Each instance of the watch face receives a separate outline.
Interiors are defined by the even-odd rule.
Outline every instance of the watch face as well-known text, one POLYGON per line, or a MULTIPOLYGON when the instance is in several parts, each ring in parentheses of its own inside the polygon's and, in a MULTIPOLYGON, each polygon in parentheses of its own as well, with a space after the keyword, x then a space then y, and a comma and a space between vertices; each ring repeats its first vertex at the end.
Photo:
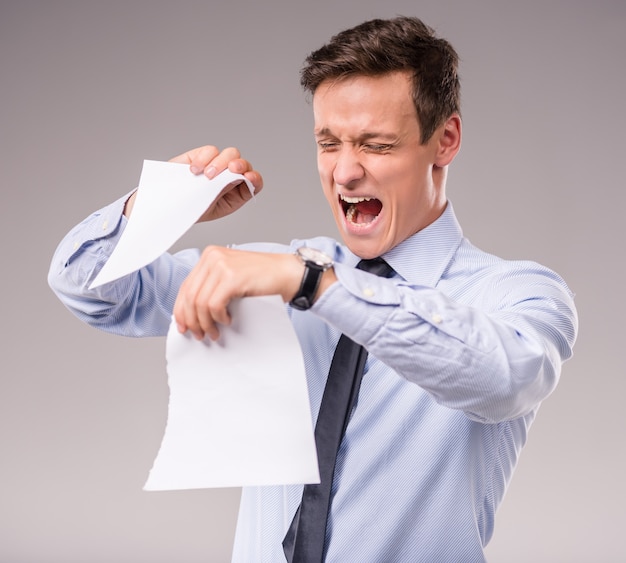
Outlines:
POLYGON ((328 267, 332 266, 333 262, 327 255, 316 249, 308 247, 300 247, 297 251, 301 258, 307 261, 310 261, 322 267, 328 268, 328 267))

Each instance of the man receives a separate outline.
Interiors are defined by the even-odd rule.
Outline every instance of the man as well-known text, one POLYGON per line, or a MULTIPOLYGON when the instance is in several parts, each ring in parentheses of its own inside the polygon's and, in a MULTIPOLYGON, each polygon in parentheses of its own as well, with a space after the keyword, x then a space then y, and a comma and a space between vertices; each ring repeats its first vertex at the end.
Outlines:
MULTIPOLYGON (((329 562, 484 562, 483 549, 492 535, 495 515, 541 401, 555 389, 563 361, 571 356, 578 323, 571 293, 559 275, 535 263, 503 260, 476 249, 464 238, 445 192, 447 169, 461 147, 457 56, 452 47, 416 18, 402 18, 373 20, 341 33, 307 58, 301 83, 313 96, 314 126, 321 183, 344 243, 324 237, 282 245, 255 244, 167 254, 134 275, 90 291, 86 289, 113 249, 133 208, 134 196, 125 197, 84 221, 64 238, 53 260, 48 281, 63 301, 78 317, 104 330, 127 335, 166 334, 172 310, 180 332, 190 331, 198 338, 219 338, 219 327, 230 322, 228 303, 239 297, 279 293, 287 304, 303 350, 313 416, 318 417, 334 349, 342 332, 369 353, 356 403, 348 406, 349 418, 331 474, 330 505, 324 515, 320 557, 329 562), (355 268, 360 259, 382 258, 394 270, 383 277, 355 268)), ((313 560, 293 546, 306 535, 302 486, 244 488, 232 560, 256 561, 313 560)), ((245 174, 259 192, 263 186, 262 176, 235 150, 205 146, 172 159, 189 164, 192 172, 212 177, 226 168, 245 174)), ((238 209, 251 197, 243 184, 233 186, 200 220, 215 220, 238 209)))

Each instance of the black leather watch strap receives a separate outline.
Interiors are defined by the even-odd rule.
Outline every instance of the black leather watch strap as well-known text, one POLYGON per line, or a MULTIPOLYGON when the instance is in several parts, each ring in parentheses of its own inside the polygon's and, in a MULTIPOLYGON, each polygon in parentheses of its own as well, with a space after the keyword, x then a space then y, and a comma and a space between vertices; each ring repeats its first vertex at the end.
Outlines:
POLYGON ((334 265, 332 259, 319 250, 306 246, 302 246, 294 252, 302 261, 305 266, 305 269, 299 290, 293 298, 290 303, 294 308, 300 310, 307 310, 312 306, 320 284, 322 274, 334 265))
POLYGON ((310 262, 305 262, 305 270, 300 287, 298 291, 290 303, 293 307, 299 310, 308 310, 312 305, 324 271, 324 268, 310 262))

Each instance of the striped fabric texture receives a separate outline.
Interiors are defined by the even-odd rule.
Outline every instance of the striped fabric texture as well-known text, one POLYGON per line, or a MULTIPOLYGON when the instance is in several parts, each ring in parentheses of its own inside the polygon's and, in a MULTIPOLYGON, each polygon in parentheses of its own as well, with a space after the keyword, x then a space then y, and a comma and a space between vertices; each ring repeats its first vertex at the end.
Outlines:
MULTIPOLYGON (((437 221, 399 245, 383 257, 397 273, 393 279, 382 279, 354 268, 359 259, 337 242, 324 236, 287 245, 265 244, 241 245, 247 250, 290 252, 304 243, 333 256, 339 282, 326 291, 309 311, 289 310, 304 356, 313 419, 315 423, 333 351, 342 332, 364 346, 369 354, 358 400, 338 454, 326 538, 326 561, 330 563, 434 562, 469 563, 484 561, 483 549, 493 534, 495 516, 540 403, 556 388, 563 362, 571 356, 578 326, 572 294, 558 274, 533 262, 504 260, 478 250, 463 235, 450 204, 437 221)), ((178 288, 200 254, 196 249, 165 256, 133 275, 89 292, 88 285, 111 252, 124 227, 123 198, 86 219, 65 237, 52 260, 48 282, 63 302, 79 318, 103 330, 133 336, 166 334, 178 288)), ((285 561, 281 542, 299 504, 303 486, 251 487, 243 490, 232 560, 241 563, 285 561)))

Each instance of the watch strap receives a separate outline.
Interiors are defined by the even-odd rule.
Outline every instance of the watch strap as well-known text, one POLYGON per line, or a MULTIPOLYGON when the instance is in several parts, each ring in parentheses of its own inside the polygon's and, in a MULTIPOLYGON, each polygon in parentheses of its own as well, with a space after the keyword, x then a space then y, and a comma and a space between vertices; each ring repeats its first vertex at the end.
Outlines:
POLYGON ((299 290, 293 298, 290 303, 293 307, 299 310, 308 310, 312 305, 320 283, 324 268, 311 262, 305 262, 305 270, 299 290))

